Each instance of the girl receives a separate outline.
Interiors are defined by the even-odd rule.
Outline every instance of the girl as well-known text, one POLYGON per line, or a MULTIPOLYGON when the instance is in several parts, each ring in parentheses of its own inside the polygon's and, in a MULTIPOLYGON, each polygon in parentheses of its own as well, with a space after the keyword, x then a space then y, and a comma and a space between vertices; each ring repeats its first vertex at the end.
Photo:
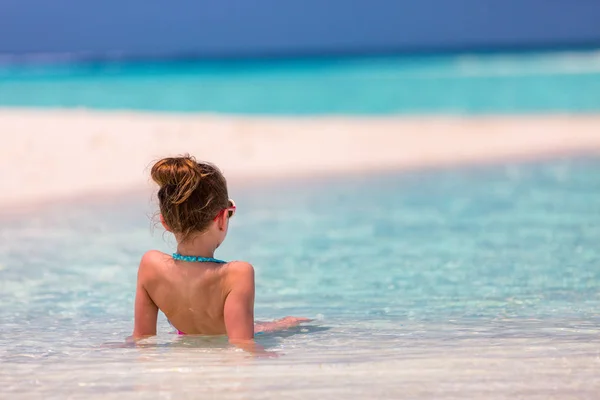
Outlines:
POLYGON ((289 317, 270 323, 254 326, 254 307, 255 287, 253 266, 247 262, 241 261, 226 262, 214 258, 214 253, 227 235, 229 219, 236 213, 235 203, 229 199, 225 179, 217 167, 208 163, 200 163, 190 156, 172 158, 165 158, 155 163, 151 171, 151 177, 159 186, 160 221, 166 230, 174 234, 177 242, 177 251, 171 256, 155 250, 148 251, 142 258, 139 266, 135 304, 135 324, 133 334, 133 340, 156 335, 157 315, 159 308, 180 334, 227 335, 231 343, 251 351, 256 349, 253 339, 255 331, 267 332, 295 326, 308 319, 289 317))

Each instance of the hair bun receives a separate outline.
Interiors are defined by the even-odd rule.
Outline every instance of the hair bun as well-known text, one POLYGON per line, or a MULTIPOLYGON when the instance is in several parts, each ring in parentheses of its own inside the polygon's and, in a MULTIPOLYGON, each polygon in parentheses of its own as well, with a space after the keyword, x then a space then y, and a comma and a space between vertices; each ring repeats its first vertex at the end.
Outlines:
POLYGON ((187 156, 165 158, 160 160, 154 164, 151 170, 151 178, 160 186, 160 190, 167 190, 170 203, 175 204, 180 204, 186 201, 198 186, 204 176, 199 165, 193 157, 186 155, 187 156))

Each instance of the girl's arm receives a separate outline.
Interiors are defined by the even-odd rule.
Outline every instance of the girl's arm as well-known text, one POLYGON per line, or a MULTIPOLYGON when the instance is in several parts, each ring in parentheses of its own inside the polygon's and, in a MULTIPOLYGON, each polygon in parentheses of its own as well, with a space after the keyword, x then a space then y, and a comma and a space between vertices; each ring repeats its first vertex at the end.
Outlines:
POLYGON ((266 353, 262 347, 254 342, 254 306, 255 292, 254 269, 251 264, 244 262, 235 262, 228 265, 228 279, 231 288, 224 305, 224 319, 227 333, 230 343, 244 350, 254 353, 266 353))
POLYGON ((150 297, 143 284, 146 279, 146 275, 149 269, 148 260, 146 256, 142 258, 138 272, 137 287, 136 291, 134 317, 134 330, 131 338, 135 340, 156 335, 158 308, 150 297))

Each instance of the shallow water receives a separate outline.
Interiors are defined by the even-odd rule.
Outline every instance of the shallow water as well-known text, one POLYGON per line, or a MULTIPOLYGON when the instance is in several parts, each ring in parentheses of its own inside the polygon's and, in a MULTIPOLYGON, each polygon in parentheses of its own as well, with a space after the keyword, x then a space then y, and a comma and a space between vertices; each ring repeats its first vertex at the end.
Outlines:
POLYGON ((256 318, 267 319, 290 315, 313 317, 316 321, 294 330, 257 338, 279 358, 256 358, 229 347, 222 338, 177 337, 161 317, 158 336, 139 348, 122 347, 123 339, 131 333, 136 266, 142 253, 150 247, 169 251, 173 242, 148 220, 153 206, 147 196, 132 196, 108 202, 54 205, 30 214, 6 218, 0 229, 0 385, 6 398, 196 398, 204 395, 221 398, 304 398, 312 396, 343 398, 442 398, 447 399, 596 398, 600 387, 600 159, 571 159, 540 163, 346 177, 248 185, 231 189, 240 209, 232 221, 230 235, 217 257, 250 260, 257 270, 256 318))

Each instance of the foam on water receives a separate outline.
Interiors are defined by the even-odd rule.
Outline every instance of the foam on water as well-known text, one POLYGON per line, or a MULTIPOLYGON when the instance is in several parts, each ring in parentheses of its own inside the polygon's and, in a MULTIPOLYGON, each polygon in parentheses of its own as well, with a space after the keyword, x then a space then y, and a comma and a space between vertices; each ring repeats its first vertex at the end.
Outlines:
POLYGON ((142 253, 151 247, 169 251, 172 241, 157 231, 151 236, 151 204, 145 196, 117 199, 109 204, 66 204, 6 220, 0 228, 0 366, 2 391, 11 398, 183 398, 207 395, 222 398, 304 398, 309 397, 490 399, 535 398, 594 398, 600 389, 600 250, 600 160, 561 160, 533 165, 516 165, 289 182, 231 188, 239 208, 219 257, 251 260, 257 271, 257 319, 296 315, 316 318, 315 322, 289 332, 260 336, 258 341, 281 356, 275 359, 257 359, 229 347, 223 339, 173 336, 164 318, 159 321, 159 336, 136 349, 120 346, 132 327, 136 266, 142 253))

